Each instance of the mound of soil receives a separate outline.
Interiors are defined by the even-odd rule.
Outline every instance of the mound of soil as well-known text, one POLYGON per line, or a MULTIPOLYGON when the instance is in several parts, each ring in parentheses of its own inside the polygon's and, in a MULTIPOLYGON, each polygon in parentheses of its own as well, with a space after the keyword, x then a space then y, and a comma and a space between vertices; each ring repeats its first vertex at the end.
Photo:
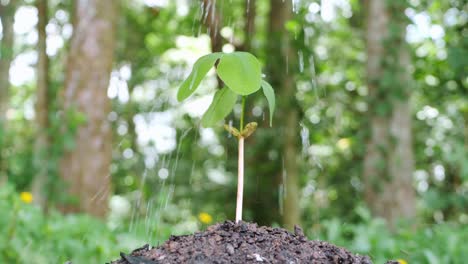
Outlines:
POLYGON ((198 232, 192 235, 173 236, 163 244, 152 249, 147 245, 134 251, 128 255, 121 253, 121 259, 113 262, 115 264, 155 264, 178 263, 203 264, 242 263, 286 263, 290 264, 309 263, 334 263, 339 264, 354 263, 371 264, 369 257, 355 255, 344 249, 322 241, 311 241, 306 238, 300 228, 296 226, 294 234, 284 229, 260 226, 255 224, 243 222, 237 224, 229 221, 208 227, 205 232, 198 232))

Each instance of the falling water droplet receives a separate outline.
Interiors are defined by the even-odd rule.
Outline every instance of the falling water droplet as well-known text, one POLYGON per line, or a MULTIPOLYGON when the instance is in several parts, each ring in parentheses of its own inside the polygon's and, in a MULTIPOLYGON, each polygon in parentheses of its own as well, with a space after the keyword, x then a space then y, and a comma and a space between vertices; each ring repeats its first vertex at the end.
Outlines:
POLYGON ((152 208, 152 204, 149 200, 147 203, 146 210, 145 219, 144 223, 146 232, 145 233, 145 234, 149 234, 149 228, 150 226, 149 221, 150 217, 152 208))
POLYGON ((203 6, 203 1, 202 4, 202 9, 204 14, 203 21, 204 25, 206 22, 206 20, 208 16, 210 7, 211 5, 211 1, 208 1, 208 3, 206 7, 203 6))
MULTIPOLYGON (((193 178, 195 169, 195 159, 196 161, 195 156, 192 162, 191 172, 190 173, 189 184, 192 185, 193 178)), ((199 130, 195 130, 195 131, 194 141, 192 142, 198 142, 199 134, 199 130)))
POLYGON ((293 12, 297 14, 299 13, 300 5, 300 0, 291 0, 292 2, 292 8, 293 12))
POLYGON ((302 128, 300 133, 302 145, 302 153, 305 157, 307 154, 307 152, 309 148, 310 144, 309 139, 309 132, 308 128, 301 123, 300 124, 300 125, 302 128))
POLYGON ((278 187, 278 191, 279 195, 278 200, 279 213, 282 217, 283 213, 283 201, 284 193, 283 195, 284 185, 282 184, 281 183, 278 187))
POLYGON ((169 188, 169 189, 166 199, 164 206, 164 209, 166 209, 168 205, 168 204, 172 197, 175 190, 175 185, 171 184, 169 188))
MULTIPOLYGON (((229 120, 229 128, 232 128, 233 126, 233 120, 229 120)), ((232 134, 228 132, 228 138, 231 138, 232 136, 232 134)))
POLYGON ((301 73, 303 72, 304 68, 304 61, 303 54, 302 50, 300 50, 298 51, 299 63, 299 69, 301 73))
MULTIPOLYGON (((211 1, 209 1, 209 9, 211 9, 211 10, 207 12, 211 13, 211 21, 216 21, 215 18, 216 7, 216 3, 211 3, 211 1)), ((217 26, 218 25, 214 26, 217 27, 217 26)), ((216 32, 215 33, 216 35, 216 32)))
POLYGON ((176 158, 173 167, 172 166, 171 182, 174 182, 175 174, 177 170, 178 166, 178 163, 180 155, 180 149, 182 145, 182 143, 185 138, 189 133, 192 129, 191 127, 183 132, 178 141, 178 146, 176 152, 176 158))
POLYGON ((286 183, 287 173, 285 169, 284 162, 284 157, 282 157, 282 181, 279 187, 279 201, 278 199, 279 205, 279 211, 280 215, 283 215, 284 209, 284 200, 286 196, 286 183))
POLYGON ((317 100, 319 99, 318 95, 316 79, 316 75, 314 59, 313 55, 312 54, 309 58, 310 72, 311 77, 312 89, 315 91, 315 95, 317 100))
POLYGON ((195 161, 194 159, 192 163, 191 170, 189 180, 189 185, 192 185, 193 180, 193 176, 195 168, 195 161))

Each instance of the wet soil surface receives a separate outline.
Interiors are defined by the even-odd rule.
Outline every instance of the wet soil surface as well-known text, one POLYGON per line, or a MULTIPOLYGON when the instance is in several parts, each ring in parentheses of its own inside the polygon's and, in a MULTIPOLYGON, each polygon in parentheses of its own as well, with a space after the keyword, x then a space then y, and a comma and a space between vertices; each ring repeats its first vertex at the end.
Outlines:
POLYGON ((121 259, 111 263, 115 264, 154 264, 177 263, 203 264, 242 263, 286 263, 290 264, 309 263, 334 263, 339 264, 354 263, 371 264, 370 257, 355 255, 344 249, 322 241, 311 241, 306 238, 300 228, 296 227, 294 234, 280 228, 264 227, 259 227, 255 224, 243 222, 236 224, 230 221, 210 226, 205 232, 198 232, 192 235, 174 236, 158 247, 152 248, 147 245, 128 254, 121 253, 121 259))

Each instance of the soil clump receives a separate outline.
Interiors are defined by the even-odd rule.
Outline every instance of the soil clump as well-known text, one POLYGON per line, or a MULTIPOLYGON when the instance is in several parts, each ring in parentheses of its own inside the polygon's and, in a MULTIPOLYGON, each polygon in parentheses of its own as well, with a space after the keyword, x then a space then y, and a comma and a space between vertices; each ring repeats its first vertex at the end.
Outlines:
POLYGON ((321 241, 312 241, 307 239, 300 228, 296 226, 294 234, 284 229, 261 226, 252 223, 244 222, 236 223, 227 221, 209 227, 203 232, 197 232, 191 235, 172 236, 163 244, 153 248, 148 245, 139 248, 128 254, 121 253, 121 258, 111 263, 116 264, 161 264, 184 263, 195 264, 254 263, 258 264, 275 263, 299 264, 304 263, 318 264, 327 263, 340 264, 355 263, 368 264, 372 263, 369 257, 356 255, 343 248, 321 241))

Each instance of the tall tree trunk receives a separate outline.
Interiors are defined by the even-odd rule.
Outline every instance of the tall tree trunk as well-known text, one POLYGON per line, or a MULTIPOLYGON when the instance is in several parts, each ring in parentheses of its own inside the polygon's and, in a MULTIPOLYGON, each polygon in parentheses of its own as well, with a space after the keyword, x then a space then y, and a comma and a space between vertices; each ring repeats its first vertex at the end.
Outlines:
POLYGON ((276 128, 281 134, 276 136, 275 140, 281 141, 281 151, 280 156, 284 165, 283 171, 281 177, 282 181, 282 195, 283 205, 282 220, 285 227, 291 229, 293 228, 295 224, 300 224, 299 192, 298 183, 299 170, 297 153, 298 153, 299 118, 295 96, 296 87, 294 81, 294 77, 289 69, 294 69, 296 66, 296 55, 293 51, 289 35, 285 28, 285 23, 292 17, 292 10, 291 1, 275 0, 270 1, 268 54, 276 54, 268 57, 268 72, 273 86, 276 90, 279 98, 283 98, 279 102, 277 117, 276 128))
POLYGON ((47 186, 49 174, 49 148, 50 142, 48 133, 49 127, 49 120, 48 116, 49 112, 49 82, 48 71, 49 59, 46 52, 46 27, 48 19, 48 0, 37 0, 36 2, 38 13, 38 22, 37 26, 38 34, 38 40, 37 85, 36 117, 37 133, 35 149, 34 162, 36 174, 33 183, 33 193, 36 203, 42 206, 46 209, 47 200, 48 188, 47 186))
POLYGON ((65 154, 61 166, 61 175, 68 185, 69 194, 76 196, 80 202, 78 206, 68 206, 64 208, 66 212, 75 211, 83 211, 99 217, 105 216, 108 206, 107 202, 110 188, 110 172, 109 168, 111 160, 111 125, 107 118, 110 111, 110 102, 107 96, 107 92, 112 66, 115 42, 118 1, 110 0, 77 0, 76 5, 76 22, 69 55, 65 89, 63 97, 65 111, 78 111, 86 115, 86 122, 78 128, 75 138, 76 146, 73 150, 65 154))
POLYGON ((10 83, 9 78, 9 72, 11 63, 14 57, 13 48, 14 50, 14 33, 13 29, 14 17, 16 9, 16 0, 11 0, 4 5, 3 2, 0 2, 0 17, 2 25, 2 38, 0 44, 0 181, 5 180, 7 176, 7 164, 4 149, 4 142, 5 138, 7 121, 6 118, 6 112, 8 108, 10 83))
MULTIPOLYGON (((223 43, 223 39, 220 32, 222 28, 222 16, 217 5, 217 0, 203 0, 203 5, 202 22, 207 28, 208 33, 210 37, 211 45, 211 50, 214 54, 214 52, 222 52, 223 43)), ((219 76, 217 76, 218 88, 225 86, 223 82, 219 76)))
POLYGON ((365 198, 374 215, 384 217, 392 227, 398 219, 404 217, 409 218, 415 215, 415 196, 412 186, 412 175, 414 163, 412 148, 411 115, 409 100, 410 94, 409 55, 405 40, 405 28, 404 19, 397 14, 403 12, 404 8, 384 0, 369 0, 367 8, 367 72, 370 105, 369 109, 371 134, 367 146, 364 164, 365 198), (391 26, 401 31, 396 35, 388 30, 391 26), (392 84, 388 83, 388 75, 392 75, 392 84), (383 77, 387 75, 387 81, 383 77))
POLYGON ((244 18, 245 22, 244 29, 244 33, 245 37, 243 45, 243 50, 248 51, 250 51, 252 47, 252 38, 255 33, 255 27, 256 5, 256 0, 245 0, 245 16, 244 18))
POLYGON ((222 28, 222 18, 221 13, 217 7, 217 0, 203 0, 203 9, 202 20, 203 24, 207 27, 209 36, 210 35, 212 52, 222 52, 223 40, 220 32, 222 28))

